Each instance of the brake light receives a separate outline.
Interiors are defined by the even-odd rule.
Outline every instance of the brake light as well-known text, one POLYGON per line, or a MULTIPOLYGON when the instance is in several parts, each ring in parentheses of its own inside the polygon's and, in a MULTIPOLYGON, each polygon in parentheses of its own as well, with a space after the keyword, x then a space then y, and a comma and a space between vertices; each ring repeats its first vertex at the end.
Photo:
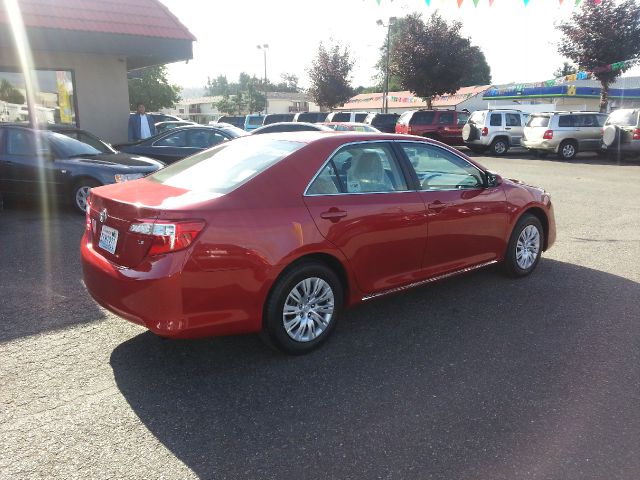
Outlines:
POLYGON ((166 222, 157 222, 149 221, 132 224, 129 229, 130 232, 153 237, 153 240, 148 255, 153 256, 181 250, 190 246, 204 227, 205 223, 199 220, 192 221, 166 222))
POLYGON ((553 139, 553 130, 546 130, 543 135, 543 139, 549 140, 553 139))
POLYGON ((407 134, 412 134, 412 131, 411 126, 407 126, 407 134))
POLYGON ((636 128, 633 132, 633 140, 640 140, 640 129, 636 128))
POLYGON ((483 136, 487 136, 488 134, 488 128, 486 127, 484 127, 481 132, 482 137, 483 136))
POLYGON ((87 197, 87 203, 85 211, 86 215, 85 217, 86 225, 86 229, 87 231, 91 231, 91 221, 90 214, 91 208, 90 197, 91 196, 87 197))

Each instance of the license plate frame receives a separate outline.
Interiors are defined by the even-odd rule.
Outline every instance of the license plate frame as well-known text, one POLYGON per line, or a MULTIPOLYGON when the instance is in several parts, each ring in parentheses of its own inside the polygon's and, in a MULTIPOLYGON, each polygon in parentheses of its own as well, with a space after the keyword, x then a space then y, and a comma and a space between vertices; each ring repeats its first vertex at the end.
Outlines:
POLYGON ((98 246, 104 250, 114 255, 116 250, 117 246, 118 237, 119 233, 117 229, 103 225, 101 229, 100 237, 99 241, 98 246))

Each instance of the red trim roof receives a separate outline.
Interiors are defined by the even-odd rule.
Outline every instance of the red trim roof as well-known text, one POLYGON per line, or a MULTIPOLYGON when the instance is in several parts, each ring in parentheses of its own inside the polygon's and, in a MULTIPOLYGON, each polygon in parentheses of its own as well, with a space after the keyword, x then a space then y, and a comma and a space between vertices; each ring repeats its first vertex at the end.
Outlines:
MULTIPOLYGON (((37 28, 46 28, 101 33, 120 34, 194 41, 197 40, 182 23, 158 0, 18 0, 26 27, 37 28)), ((5 8, 0 8, 0 24, 8 24, 5 8)))

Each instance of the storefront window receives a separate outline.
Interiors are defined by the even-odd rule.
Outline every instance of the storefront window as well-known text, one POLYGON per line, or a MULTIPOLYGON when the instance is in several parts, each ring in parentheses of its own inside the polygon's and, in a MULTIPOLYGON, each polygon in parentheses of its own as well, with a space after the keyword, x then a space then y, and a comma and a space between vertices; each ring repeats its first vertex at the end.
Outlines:
MULTIPOLYGON (((67 70, 36 70, 34 76, 37 90, 34 94, 35 100, 35 110, 38 123, 77 124, 74 96, 74 84, 72 72, 67 70)), ((24 75, 18 71, 0 70, 0 122, 29 122, 29 112, 24 75)))

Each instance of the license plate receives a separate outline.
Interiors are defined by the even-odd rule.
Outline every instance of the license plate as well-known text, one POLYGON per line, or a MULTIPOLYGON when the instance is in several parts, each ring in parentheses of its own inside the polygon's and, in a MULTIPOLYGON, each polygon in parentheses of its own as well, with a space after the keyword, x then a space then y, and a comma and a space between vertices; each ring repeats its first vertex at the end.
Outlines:
POLYGON ((118 236, 118 230, 107 226, 103 226, 101 230, 100 238, 98 246, 112 254, 115 254, 118 236))

